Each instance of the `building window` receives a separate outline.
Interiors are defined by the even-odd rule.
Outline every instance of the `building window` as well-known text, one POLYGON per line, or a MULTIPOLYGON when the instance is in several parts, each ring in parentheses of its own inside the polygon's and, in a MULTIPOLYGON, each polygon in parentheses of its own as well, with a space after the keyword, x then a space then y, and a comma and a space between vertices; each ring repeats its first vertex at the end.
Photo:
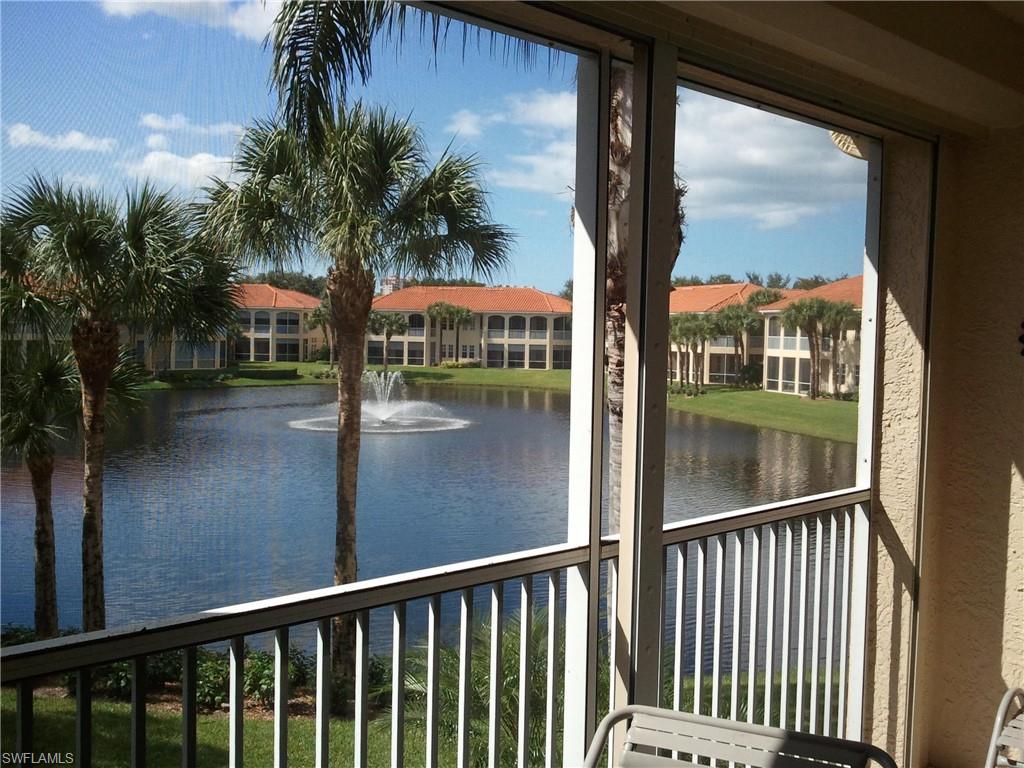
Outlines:
POLYGON ((530 328, 529 339, 546 339, 547 335, 547 318, 543 317, 530 317, 530 328))
POLYGON ((270 359, 270 343, 269 339, 253 339, 253 360, 259 362, 268 362, 270 359))
POLYGON ((488 319, 487 324, 487 338, 503 338, 505 335, 505 321, 504 317, 491 315, 488 319))
POLYGON ((571 369, 571 347, 554 347, 552 350, 552 369, 571 369))
POLYGON ((244 336, 242 337, 235 337, 233 344, 233 353, 236 361, 249 361, 251 352, 251 342, 249 338, 244 336))
POLYGON ((367 364, 372 365, 382 365, 384 361, 384 342, 380 341, 367 341, 367 364))
POLYGON ((403 342, 399 341, 391 341, 387 346, 387 363, 400 365, 404 364, 405 352, 405 346, 403 342))
POLYGON ((571 316, 562 316, 554 318, 553 323, 553 340, 571 340, 571 316))
POLYGON ((845 385, 847 377, 847 363, 839 363, 838 374, 839 381, 841 386, 845 385))
POLYGON ((768 322, 768 337, 780 337, 781 324, 779 316, 772 316, 768 322))
POLYGON ((782 370, 781 391, 790 393, 795 392, 796 382, 795 383, 796 363, 796 358, 783 358, 782 363, 782 370))
POLYGON ((487 367, 491 368, 493 367, 500 368, 504 367, 505 362, 504 355, 504 349, 502 346, 492 345, 488 345, 487 350, 487 367))
POLYGON ((408 354, 407 364, 409 365, 424 366, 424 346, 423 342, 409 342, 407 348, 407 356, 408 354))
POLYGON ((529 368, 534 369, 547 369, 547 348, 543 346, 533 345, 529 349, 529 368))
POLYGON ((254 313, 254 319, 253 332, 258 333, 269 333, 270 329, 270 313, 266 311, 258 311, 254 313))
POLYGON ((855 363, 854 368, 854 380, 853 384, 854 388, 859 388, 860 376, 860 365, 855 363))
POLYGON ((299 344, 298 340, 286 340, 282 341, 278 340, 275 346, 275 359, 280 362, 299 362, 299 344))
POLYGON ((513 316, 509 318, 508 327, 508 336, 511 338, 525 338, 526 326, 526 321, 524 316, 513 316))
POLYGON ((276 333, 283 335, 298 335, 300 318, 299 314, 294 312, 278 312, 276 316, 276 333))
POLYGON ((243 333, 251 331, 251 324, 252 322, 251 313, 247 310, 242 309, 237 311, 236 318, 236 322, 243 333))
POLYGON ((193 350, 192 345, 186 342, 178 341, 174 343, 174 368, 179 369, 188 369, 193 368, 193 350))
POLYGON ((144 364, 145 360, 145 340, 137 340, 134 349, 134 353, 135 363, 144 364))
POLYGON ((420 337, 424 336, 425 328, 425 317, 421 314, 410 314, 408 317, 408 335, 411 336, 420 337))
POLYGON ((213 368, 217 367, 217 342, 204 342, 194 346, 194 350, 196 357, 196 368, 213 368))
POLYGON ((736 376, 736 372, 735 359, 734 355, 718 354, 711 354, 709 357, 709 364, 708 379, 709 383, 722 384, 732 382, 736 376))
POLYGON ((767 357, 767 364, 766 389, 774 391, 778 391, 779 387, 779 357, 767 357))
POLYGON ((809 359, 800 359, 799 364, 799 382, 798 393, 805 394, 809 393, 811 386, 811 368, 809 359))
POLYGON ((472 360, 476 359, 476 349, 475 345, 461 345, 461 357, 465 359, 472 360))
POLYGON ((517 345, 509 345, 508 350, 508 368, 525 368, 525 353, 526 355, 525 345, 519 344, 517 345))

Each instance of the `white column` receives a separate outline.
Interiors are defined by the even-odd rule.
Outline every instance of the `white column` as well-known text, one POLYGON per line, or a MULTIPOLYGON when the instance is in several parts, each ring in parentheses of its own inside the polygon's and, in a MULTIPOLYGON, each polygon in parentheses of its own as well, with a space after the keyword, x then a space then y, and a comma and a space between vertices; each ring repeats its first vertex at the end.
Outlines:
POLYGON ((597 649, 600 590, 600 564, 599 551, 601 518, 604 364, 604 308, 607 207, 609 81, 609 55, 605 51, 598 57, 581 56, 578 63, 575 204, 573 248, 574 301, 572 310, 578 355, 571 370, 570 438, 567 542, 589 546, 589 563, 566 570, 563 754, 562 765, 581 765, 595 727, 597 672, 597 649))

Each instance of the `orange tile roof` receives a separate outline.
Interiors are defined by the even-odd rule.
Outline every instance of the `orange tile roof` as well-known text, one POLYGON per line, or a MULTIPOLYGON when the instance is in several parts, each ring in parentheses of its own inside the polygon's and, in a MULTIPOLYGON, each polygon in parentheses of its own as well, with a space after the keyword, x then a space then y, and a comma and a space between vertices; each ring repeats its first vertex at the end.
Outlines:
POLYGON ((766 312, 782 311, 798 298, 820 298, 836 302, 848 302, 858 309, 862 308, 863 284, 863 275, 858 275, 839 280, 802 292, 797 296, 789 296, 777 302, 763 306, 759 311, 766 312))
POLYGON ((745 303, 749 296, 762 288, 750 282, 738 283, 716 284, 675 287, 669 297, 669 310, 671 314, 713 312, 726 306, 745 303))
POLYGON ((265 283, 238 283, 236 301, 242 308, 314 309, 320 305, 320 299, 298 291, 287 289, 277 288, 265 283))
POLYGON ((572 309, 571 302, 558 296, 530 287, 427 286, 412 286, 375 298, 373 304, 374 309, 384 311, 425 311, 428 306, 437 302, 445 302, 477 312, 569 313, 572 309))

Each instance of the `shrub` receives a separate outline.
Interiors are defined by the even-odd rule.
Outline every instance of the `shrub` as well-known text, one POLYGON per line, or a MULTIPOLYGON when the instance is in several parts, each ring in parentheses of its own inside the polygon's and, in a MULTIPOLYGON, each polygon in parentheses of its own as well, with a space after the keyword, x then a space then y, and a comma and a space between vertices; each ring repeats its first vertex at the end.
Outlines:
POLYGON ((461 361, 445 360, 440 363, 440 368, 453 369, 481 368, 481 364, 479 360, 471 360, 461 361))
POLYGON ((315 356, 316 361, 330 361, 330 349, 328 345, 324 344, 316 351, 315 356))
POLYGON ((230 672, 228 660, 224 654, 200 650, 197 659, 197 706, 205 710, 212 710, 219 709, 228 699, 230 672))
POLYGON ((749 363, 741 368, 737 383, 742 386, 753 387, 760 387, 763 381, 763 363, 749 363))

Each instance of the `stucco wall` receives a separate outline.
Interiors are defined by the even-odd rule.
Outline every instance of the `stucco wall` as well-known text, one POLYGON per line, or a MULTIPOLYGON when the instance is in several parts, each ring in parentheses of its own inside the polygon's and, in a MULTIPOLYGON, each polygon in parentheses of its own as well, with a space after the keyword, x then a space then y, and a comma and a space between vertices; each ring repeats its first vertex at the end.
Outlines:
POLYGON ((880 233, 881 262, 879 272, 881 338, 878 351, 879 379, 876 413, 877 445, 871 519, 872 528, 867 639, 867 683, 864 706, 865 738, 887 750, 902 764, 908 729, 906 719, 910 689, 913 606, 913 590, 916 579, 915 555, 922 446, 923 408, 931 204, 932 147, 924 141, 893 136, 884 141, 880 233))
POLYGON ((918 688, 915 709, 915 764, 953 768, 982 765, 996 707, 1005 687, 1024 686, 1024 359, 1018 339, 1024 317, 1024 128, 983 140, 945 142, 941 153, 935 259, 929 431, 924 519, 925 543, 922 574, 918 688))

